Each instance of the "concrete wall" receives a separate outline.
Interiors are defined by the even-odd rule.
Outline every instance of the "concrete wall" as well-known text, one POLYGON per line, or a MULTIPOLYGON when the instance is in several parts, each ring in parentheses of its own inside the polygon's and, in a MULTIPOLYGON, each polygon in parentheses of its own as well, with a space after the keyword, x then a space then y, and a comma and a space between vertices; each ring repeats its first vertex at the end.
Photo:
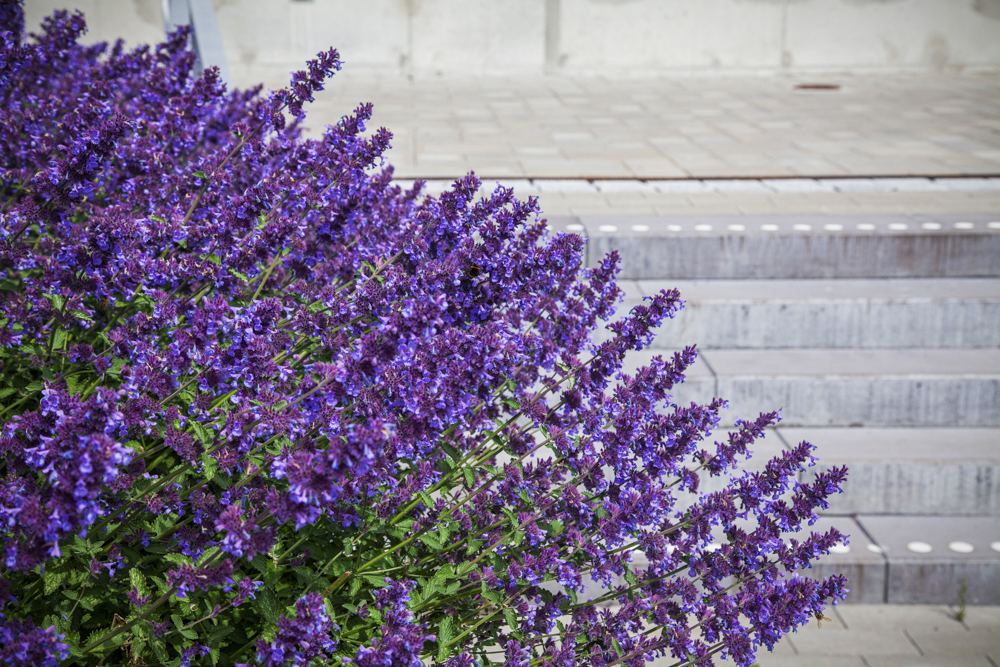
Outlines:
MULTIPOLYGON (((576 74, 643 74, 668 71, 720 72, 846 70, 896 70, 959 71, 969 68, 1000 68, 1000 0, 363 0, 214 0, 223 40, 233 73, 271 66, 294 66, 327 46, 336 46, 353 71, 370 69, 396 73, 482 74, 564 72, 576 74)), ((74 6, 85 11, 91 30, 87 40, 109 40, 122 35, 131 43, 156 40, 163 34, 158 0, 26 0, 26 19, 32 29, 52 8, 74 6)))

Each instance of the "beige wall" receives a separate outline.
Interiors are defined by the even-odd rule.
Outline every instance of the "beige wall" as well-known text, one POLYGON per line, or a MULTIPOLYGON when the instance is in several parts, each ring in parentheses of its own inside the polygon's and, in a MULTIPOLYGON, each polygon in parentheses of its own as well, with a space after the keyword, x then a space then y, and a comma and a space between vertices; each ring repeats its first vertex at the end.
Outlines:
MULTIPOLYGON (((719 71, 899 70, 958 71, 969 68, 1000 68, 1000 0, 311 0, 214 0, 229 64, 237 79, 250 71, 271 67, 290 69, 325 47, 336 46, 352 71, 461 74, 569 72, 579 74, 619 74, 673 71, 719 71)), ((91 28, 87 41, 109 40, 122 35, 130 44, 162 38, 159 0, 27 0, 26 19, 31 28, 55 7, 76 6, 86 13, 91 28)))

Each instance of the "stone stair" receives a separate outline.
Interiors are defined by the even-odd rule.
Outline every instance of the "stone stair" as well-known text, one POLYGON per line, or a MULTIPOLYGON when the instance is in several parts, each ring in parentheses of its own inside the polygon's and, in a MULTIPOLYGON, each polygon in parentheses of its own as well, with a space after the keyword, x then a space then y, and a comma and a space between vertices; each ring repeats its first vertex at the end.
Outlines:
POLYGON ((677 400, 704 402, 716 395, 731 401, 724 423, 782 407, 782 423, 762 441, 750 466, 762 465, 771 455, 805 440, 817 445, 818 468, 847 464, 851 472, 847 485, 812 531, 834 526, 851 536, 849 547, 824 557, 808 575, 848 574, 852 585, 848 602, 957 604, 963 585, 968 604, 1000 604, 1000 213, 993 215, 961 215, 577 217, 549 220, 554 228, 588 235, 588 264, 593 265, 611 249, 622 254, 625 308, 664 288, 677 286, 686 302, 685 311, 662 327, 652 348, 631 355, 628 363, 636 368, 651 357, 697 342, 700 360, 676 392, 677 400))

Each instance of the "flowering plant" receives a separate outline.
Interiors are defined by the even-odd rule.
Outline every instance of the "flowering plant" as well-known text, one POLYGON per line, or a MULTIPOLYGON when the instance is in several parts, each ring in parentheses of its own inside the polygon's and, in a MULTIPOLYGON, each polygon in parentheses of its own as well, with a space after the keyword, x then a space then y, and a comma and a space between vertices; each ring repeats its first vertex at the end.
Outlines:
POLYGON ((717 653, 741 665, 846 594, 844 577, 815 581, 796 572, 845 537, 835 531, 786 542, 781 535, 812 524, 847 472, 835 468, 802 485, 794 477, 812 458, 805 442, 750 475, 735 468, 777 414, 739 423, 723 442, 705 446, 725 404, 676 406, 668 393, 697 355, 692 347, 625 375, 623 356, 649 344, 655 327, 682 307, 677 291, 664 291, 608 325, 608 341, 593 344, 591 331, 612 318, 619 298, 614 254, 596 269, 583 268, 580 236, 548 233, 533 198, 521 203, 503 186, 476 200, 480 182, 470 174, 437 199, 397 187, 380 157, 390 144, 386 129, 365 134, 372 107, 364 104, 314 140, 301 138, 303 107, 341 65, 336 50, 320 54, 281 91, 226 91, 213 68, 196 77, 184 28, 153 49, 79 45, 83 16, 57 11, 28 42, 18 6, 4 3, 0 70, 2 180, 0 184, 0 548, 0 653, 6 664, 355 665, 635 665, 664 654, 681 664, 710 664, 717 653), (725 481, 721 492, 698 492, 705 475, 725 481))

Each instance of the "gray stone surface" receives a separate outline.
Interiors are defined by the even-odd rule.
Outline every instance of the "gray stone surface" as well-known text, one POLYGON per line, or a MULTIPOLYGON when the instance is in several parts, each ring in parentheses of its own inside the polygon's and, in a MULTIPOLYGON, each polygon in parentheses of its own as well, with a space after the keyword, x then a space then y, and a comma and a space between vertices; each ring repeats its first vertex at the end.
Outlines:
POLYGON ((804 278, 1000 277, 1000 229, 988 228, 988 223, 996 220, 997 214, 969 214, 960 216, 935 216, 935 220, 913 215, 844 216, 826 215, 667 216, 649 217, 581 216, 575 223, 563 221, 557 227, 578 224, 588 236, 588 265, 597 265, 609 251, 616 250, 622 257, 622 279, 775 279, 804 278), (924 223, 941 224, 940 230, 925 230, 924 223), (973 228, 955 227, 957 222, 972 223, 973 228), (769 232, 767 224, 777 228, 769 232), (636 232, 637 225, 646 229, 636 232))
POLYGON ((727 348, 951 348, 1000 346, 1000 280, 994 279, 929 279, 706 280, 702 281, 661 280, 627 281, 629 288, 619 312, 625 313, 644 296, 653 295, 664 289, 678 289, 687 305, 676 317, 659 328, 654 347, 674 350, 696 342, 700 349, 727 348))
POLYGON ((857 517, 859 524, 884 552, 888 560, 887 603, 957 603, 961 579, 966 579, 968 604, 1000 605, 1000 517, 862 516, 857 517), (958 542, 971 545, 973 550, 967 554, 952 548, 958 542), (920 546, 931 549, 925 553, 915 549, 920 546))
MULTIPOLYGON (((677 403, 705 402, 715 395, 728 399, 731 408, 723 414, 723 424, 733 424, 736 418, 755 418, 759 413, 781 409, 784 426, 1000 426, 1000 350, 793 350, 709 350, 701 353, 686 382, 674 388, 677 403)), ((630 373, 664 351, 646 349, 627 355, 624 368, 630 373)))
POLYGON ((810 623, 788 636, 800 655, 809 656, 810 661, 813 657, 841 656, 846 657, 863 655, 866 659, 871 656, 899 655, 919 657, 919 651, 910 641, 903 630, 889 630, 878 627, 861 628, 849 630, 834 623, 825 623, 819 628, 816 623, 810 623))
POLYGON ((859 656, 822 656, 812 655, 805 657, 798 654, 786 655, 771 654, 763 650, 757 657, 757 664, 761 667, 869 667, 859 656))
POLYGON ((982 654, 971 655, 953 654, 942 656, 899 656, 895 655, 866 657, 867 667, 994 667, 995 663, 982 654))
MULTIPOLYGON (((714 374, 716 381, 714 394, 731 401, 724 423, 733 423, 736 417, 751 418, 764 411, 782 409, 783 424, 790 426, 1000 426, 1000 350, 706 350, 700 357, 714 374)), ((687 387, 683 384, 676 392, 679 400, 688 400, 687 387)))
POLYGON ((967 607, 965 623, 960 623, 955 616, 956 609, 938 605, 839 605, 825 614, 833 619, 819 627, 813 622, 784 638, 772 655, 763 650, 756 659, 760 667, 811 667, 815 665, 881 667, 996 667, 986 656, 999 653, 1000 607, 967 607))
POLYGON ((823 533, 834 527, 848 537, 848 553, 831 553, 823 556, 813 563, 813 567, 799 571, 799 575, 820 580, 833 575, 841 574, 847 576, 850 592, 844 602, 868 604, 884 602, 887 569, 884 556, 871 550, 872 542, 852 517, 824 516, 812 526, 805 527, 798 533, 788 536, 801 540, 807 538, 811 532, 823 533))
POLYGON ((806 440, 816 446, 817 471, 835 465, 848 465, 849 476, 843 492, 831 498, 829 513, 834 514, 1000 515, 1000 428, 778 428, 780 435, 790 447, 806 440))

